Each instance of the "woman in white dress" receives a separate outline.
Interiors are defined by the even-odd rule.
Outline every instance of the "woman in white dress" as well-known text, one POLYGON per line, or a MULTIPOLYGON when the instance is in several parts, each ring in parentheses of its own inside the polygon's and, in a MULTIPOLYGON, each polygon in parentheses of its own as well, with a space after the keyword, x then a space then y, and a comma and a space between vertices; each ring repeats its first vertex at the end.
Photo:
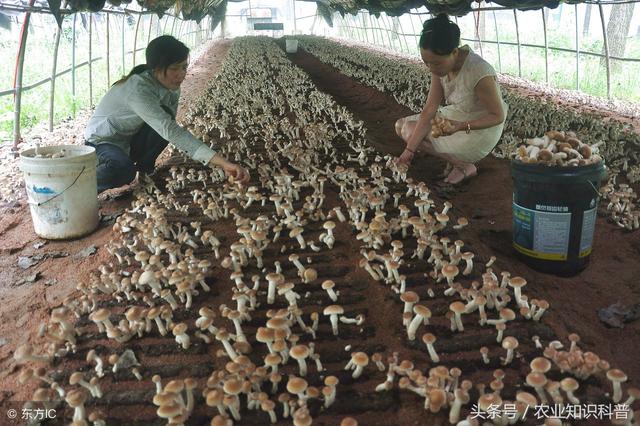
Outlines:
POLYGON ((396 132, 406 143, 406 148, 397 161, 402 164, 410 164, 416 152, 422 152, 445 159, 448 163, 445 173, 445 182, 455 184, 477 174, 476 162, 488 155, 497 143, 502 133, 508 105, 503 101, 500 88, 496 80, 495 69, 467 46, 458 47, 460 40, 460 28, 443 13, 424 23, 419 43, 422 59, 431 72, 431 84, 426 102, 421 113, 400 119, 396 123, 396 132), (448 120, 452 125, 438 137, 432 137, 432 121, 437 115, 448 120))

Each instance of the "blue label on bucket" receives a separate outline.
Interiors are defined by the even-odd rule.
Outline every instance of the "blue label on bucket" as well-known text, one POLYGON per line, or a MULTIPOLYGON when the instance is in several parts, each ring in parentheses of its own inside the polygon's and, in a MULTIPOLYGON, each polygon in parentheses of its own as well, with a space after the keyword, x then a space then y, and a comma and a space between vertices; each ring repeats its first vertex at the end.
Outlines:
POLYGON ((595 228, 596 219, 597 215, 597 208, 592 208, 594 209, 587 210, 583 212, 583 219, 581 233, 580 247, 580 251, 577 257, 586 257, 591 253, 595 228))
POLYGON ((571 217, 571 213, 563 213, 563 208, 553 209, 544 208, 552 211, 540 211, 528 209, 513 203, 512 207, 513 215, 513 245, 520 252, 531 257, 548 260, 567 260, 571 217))
POLYGON ((33 186, 33 192, 40 194, 55 194, 55 193, 51 188, 47 187, 38 187, 34 185, 33 186))

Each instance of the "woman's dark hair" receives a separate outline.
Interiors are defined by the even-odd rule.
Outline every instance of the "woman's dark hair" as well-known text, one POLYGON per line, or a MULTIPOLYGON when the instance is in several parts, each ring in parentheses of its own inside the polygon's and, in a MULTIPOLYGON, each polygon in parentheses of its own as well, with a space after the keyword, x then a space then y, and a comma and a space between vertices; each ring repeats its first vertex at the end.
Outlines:
POLYGON ((419 42, 420 48, 431 51, 438 55, 447 55, 452 53, 454 49, 458 47, 460 42, 460 30, 457 24, 449 20, 447 14, 440 14, 435 17, 424 22, 419 42))
POLYGON ((152 40, 147 47, 145 51, 146 63, 135 66, 128 75, 114 83, 114 85, 124 82, 131 76, 135 74, 139 74, 147 70, 154 70, 159 69, 164 72, 170 65, 181 62, 187 59, 190 51, 188 47, 180 41, 169 35, 163 35, 152 40))

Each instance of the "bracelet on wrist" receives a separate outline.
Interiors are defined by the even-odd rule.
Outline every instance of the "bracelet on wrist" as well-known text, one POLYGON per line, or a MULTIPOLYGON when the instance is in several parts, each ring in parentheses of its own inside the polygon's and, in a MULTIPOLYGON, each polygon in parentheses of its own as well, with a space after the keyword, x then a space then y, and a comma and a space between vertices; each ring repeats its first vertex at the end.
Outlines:
POLYGON ((408 148, 405 148, 405 150, 411 152, 412 154, 416 154, 414 153, 416 152, 408 148))

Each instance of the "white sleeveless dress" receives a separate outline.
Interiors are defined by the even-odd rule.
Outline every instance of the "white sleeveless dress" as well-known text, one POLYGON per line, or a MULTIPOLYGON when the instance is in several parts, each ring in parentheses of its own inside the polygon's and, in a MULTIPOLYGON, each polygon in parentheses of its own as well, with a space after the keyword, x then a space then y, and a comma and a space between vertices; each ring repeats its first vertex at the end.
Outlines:
MULTIPOLYGON (((495 77, 496 73, 492 66, 481 57, 473 52, 469 47, 469 52, 460 70, 454 79, 450 80, 448 76, 439 78, 444 91, 445 105, 440 107, 437 114, 445 118, 461 122, 472 121, 489 113, 480 103, 474 91, 475 87, 480 80, 487 76, 495 77)), ((438 152, 451 155, 462 161, 473 163, 478 161, 488 155, 497 144, 502 134, 504 125, 504 120, 501 124, 485 129, 473 130, 468 134, 464 131, 459 131, 451 135, 437 138, 430 138, 435 150, 438 152)), ((502 101, 506 118, 508 106, 502 98, 502 93, 500 87, 496 81, 497 90, 502 101)), ((406 118, 410 120, 418 120, 419 114, 406 118)))

